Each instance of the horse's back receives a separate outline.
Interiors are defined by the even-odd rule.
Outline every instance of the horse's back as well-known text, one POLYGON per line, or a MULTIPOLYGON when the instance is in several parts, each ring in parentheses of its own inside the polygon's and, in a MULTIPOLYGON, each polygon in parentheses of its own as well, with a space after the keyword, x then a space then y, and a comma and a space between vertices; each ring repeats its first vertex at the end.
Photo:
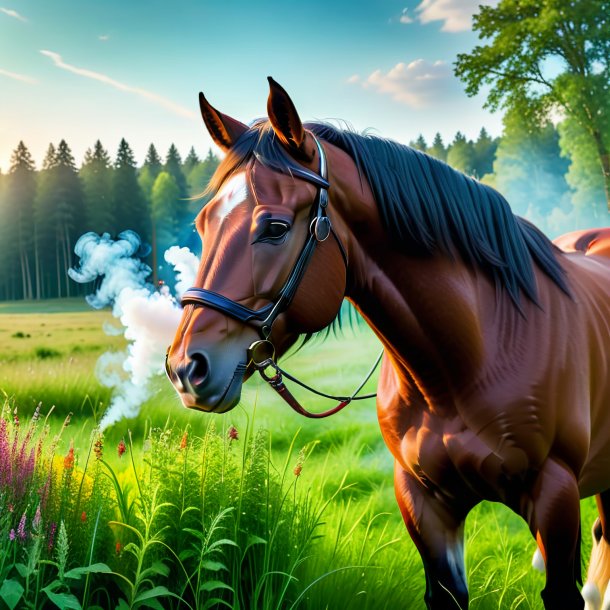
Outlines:
POLYGON ((554 240, 555 245, 565 252, 581 252, 588 256, 593 255, 604 256, 610 258, 610 228, 597 228, 595 229, 589 229, 571 232, 559 237, 554 240))

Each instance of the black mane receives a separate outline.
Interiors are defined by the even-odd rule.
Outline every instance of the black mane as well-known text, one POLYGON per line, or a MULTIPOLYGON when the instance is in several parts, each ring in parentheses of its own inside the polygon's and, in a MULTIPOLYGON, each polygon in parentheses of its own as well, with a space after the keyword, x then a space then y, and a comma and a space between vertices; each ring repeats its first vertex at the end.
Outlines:
MULTIPOLYGON (((340 148, 350 155, 370 185, 388 236, 397 246, 427 254, 440 251, 452 257, 457 251, 467 262, 485 269, 507 292, 518 306, 521 290, 532 302, 538 302, 533 261, 565 292, 569 294, 563 271, 555 256, 554 246, 542 232, 527 221, 514 215, 504 197, 494 189, 467 176, 429 155, 387 139, 340 129, 325 123, 308 123, 304 126, 321 139, 340 148)), ((281 163, 289 171, 293 162, 283 151, 269 123, 259 120, 239 140, 222 163, 212 181, 211 189, 217 189, 231 173, 245 166, 255 151, 271 161, 281 163)))

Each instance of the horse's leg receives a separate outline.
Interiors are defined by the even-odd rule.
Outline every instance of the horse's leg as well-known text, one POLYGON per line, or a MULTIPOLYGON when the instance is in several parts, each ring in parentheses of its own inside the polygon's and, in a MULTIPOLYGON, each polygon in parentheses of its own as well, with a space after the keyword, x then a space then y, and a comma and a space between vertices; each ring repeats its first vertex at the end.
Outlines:
POLYGON ((582 592, 586 602, 586 610, 610 610, 610 588, 608 584, 610 580, 610 490, 600 493, 596 497, 599 515, 592 529, 593 543, 586 582, 582 592))
POLYGON ((431 494, 412 476, 395 462, 395 488, 397 500, 409 533, 422 558, 426 579, 425 603, 429 610, 465 610, 468 606, 468 592, 464 566, 463 541, 464 517, 460 518, 453 514, 451 509, 431 494))
POLYGON ((531 491, 531 500, 525 508, 524 515, 537 542, 546 564, 546 585, 541 594, 546 610, 583 610, 584 601, 577 587, 577 581, 580 581, 580 513, 579 492, 576 478, 569 468, 562 463, 552 458, 548 458, 541 470, 531 491))

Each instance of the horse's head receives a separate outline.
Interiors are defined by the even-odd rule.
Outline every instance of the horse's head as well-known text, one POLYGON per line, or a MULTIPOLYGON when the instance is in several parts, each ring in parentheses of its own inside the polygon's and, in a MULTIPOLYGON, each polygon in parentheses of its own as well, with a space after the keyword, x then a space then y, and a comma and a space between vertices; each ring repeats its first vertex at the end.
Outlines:
POLYGON ((242 382, 254 371, 248 349, 256 341, 267 338, 271 343, 258 344, 264 349, 274 347, 277 358, 294 344, 300 334, 314 332, 326 326, 335 318, 344 296, 346 280, 346 258, 340 240, 330 225, 324 149, 318 140, 304 128, 289 95, 270 78, 269 121, 259 121, 249 127, 219 112, 200 94, 202 116, 211 136, 226 154, 212 181, 215 195, 197 217, 196 223, 203 245, 196 286, 183 295, 184 314, 167 357, 167 372, 185 406, 206 411, 224 412, 234 407, 240 398, 242 382))

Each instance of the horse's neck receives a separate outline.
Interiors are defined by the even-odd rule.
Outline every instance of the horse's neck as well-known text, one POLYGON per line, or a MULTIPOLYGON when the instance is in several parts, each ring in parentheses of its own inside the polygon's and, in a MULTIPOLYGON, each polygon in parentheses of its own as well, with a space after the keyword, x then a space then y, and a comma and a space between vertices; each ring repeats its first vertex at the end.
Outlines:
POLYGON ((369 185, 358 174, 353 162, 345 153, 333 151, 333 158, 328 167, 341 169, 331 179, 334 191, 333 207, 336 213, 333 221, 347 249, 349 261, 347 295, 363 315, 391 355, 394 367, 405 384, 415 384, 429 398, 436 397, 439 403, 445 401, 447 392, 465 380, 473 378, 483 356, 483 340, 478 301, 480 290, 493 291, 493 285, 486 279, 480 277, 457 259, 453 260, 446 256, 430 257, 411 256, 391 247, 369 185))

